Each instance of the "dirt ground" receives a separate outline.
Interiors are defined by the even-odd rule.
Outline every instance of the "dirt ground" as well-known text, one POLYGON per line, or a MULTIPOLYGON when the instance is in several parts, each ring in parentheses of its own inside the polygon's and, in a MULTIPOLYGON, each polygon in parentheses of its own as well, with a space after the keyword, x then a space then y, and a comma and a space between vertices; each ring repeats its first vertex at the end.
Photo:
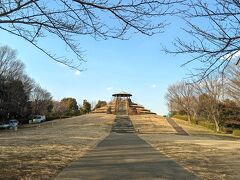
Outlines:
POLYGON ((19 128, 18 131, 6 130, 0 130, 0 179, 49 179, 54 176, 70 162, 77 159, 85 154, 87 150, 95 146, 99 141, 103 139, 108 135, 115 117, 114 115, 95 114, 91 114, 67 119, 57 120, 46 122, 39 125, 35 124, 25 125, 19 128))
POLYGON ((139 136, 153 146, 153 147, 161 152, 201 178, 205 180, 216 179, 220 180, 221 179, 240 179, 240 173, 239 169, 240 165, 240 139, 229 136, 223 135, 219 135, 202 127, 189 125, 187 122, 180 120, 175 120, 183 129, 189 133, 189 136, 177 135, 175 131, 168 123, 165 118, 158 116, 148 116, 131 116, 131 120, 132 120, 135 127, 139 132, 139 136))
MULTIPOLYGON (((49 179, 56 176, 59 172, 71 162, 78 159, 108 135, 115 117, 116 116, 103 114, 92 114, 88 115, 65 119, 46 122, 40 125, 25 125, 17 131, 5 130, 0 130, 0 179, 49 179)), ((229 136, 219 135, 209 130, 195 125, 193 126, 184 121, 175 120, 181 127, 190 134, 189 136, 177 135, 176 132, 163 117, 152 115, 131 116, 130 117, 139 136, 147 142, 153 147, 173 160, 202 179, 239 179, 240 175, 239 166, 240 168, 240 139, 229 136)))

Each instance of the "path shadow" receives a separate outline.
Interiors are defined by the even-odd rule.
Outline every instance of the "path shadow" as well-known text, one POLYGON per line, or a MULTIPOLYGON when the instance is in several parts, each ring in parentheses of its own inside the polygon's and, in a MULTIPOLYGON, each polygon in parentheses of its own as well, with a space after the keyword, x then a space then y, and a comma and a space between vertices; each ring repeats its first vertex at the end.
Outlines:
MULTIPOLYGON (((86 180, 90 179, 92 180, 101 179, 106 180, 115 179, 113 180, 120 179, 126 180, 131 179, 174 179, 178 180, 185 179, 187 180, 192 179, 198 179, 195 175, 191 173, 172 160, 168 158, 150 146, 147 142, 140 138, 134 133, 119 133, 114 131, 94 148, 90 151, 83 157, 76 161, 72 163, 59 174, 55 179, 81 179, 86 180)), ((130 121, 129 117, 126 121, 130 121)))
POLYGON ((166 119, 170 125, 174 128, 178 135, 182 135, 189 136, 189 134, 180 126, 172 119, 170 118, 166 118, 166 119))

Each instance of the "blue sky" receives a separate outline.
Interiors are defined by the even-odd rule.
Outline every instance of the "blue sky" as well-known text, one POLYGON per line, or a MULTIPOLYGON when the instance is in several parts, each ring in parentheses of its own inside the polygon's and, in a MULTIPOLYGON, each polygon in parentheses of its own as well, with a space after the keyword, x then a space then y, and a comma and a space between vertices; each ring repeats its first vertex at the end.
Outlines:
MULTIPOLYGON (((82 103, 83 98, 89 101, 105 100, 109 101, 113 93, 119 91, 126 91, 133 94, 132 99, 155 112, 159 114, 165 114, 168 112, 164 96, 169 85, 186 77, 186 75, 191 67, 179 67, 190 57, 184 56, 178 56, 168 55, 161 51, 162 45, 170 46, 172 41, 178 36, 185 37, 179 26, 179 22, 177 21, 166 27, 164 33, 149 37, 139 34, 135 34, 128 40, 95 40, 89 37, 79 37, 78 41, 85 55, 87 62, 82 65, 87 69, 83 72, 79 73, 53 61, 45 55, 23 40, 17 37, 10 35, 5 32, 0 31, 0 45, 7 45, 18 51, 18 57, 26 64, 26 72, 40 84, 44 88, 51 92, 55 100, 59 100, 65 97, 73 97, 77 99, 78 103, 82 103)), ((46 48, 57 54, 71 57, 73 56, 66 48, 66 44, 50 36, 39 42, 46 48)))

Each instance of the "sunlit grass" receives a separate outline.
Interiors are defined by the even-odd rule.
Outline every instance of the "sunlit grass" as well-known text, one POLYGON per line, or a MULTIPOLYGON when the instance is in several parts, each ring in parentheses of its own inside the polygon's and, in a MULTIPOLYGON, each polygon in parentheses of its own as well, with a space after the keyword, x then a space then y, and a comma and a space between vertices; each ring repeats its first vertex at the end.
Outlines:
POLYGON ((15 179, 48 179, 54 176, 68 164, 72 161, 77 159, 84 155, 88 149, 95 145, 109 133, 114 117, 111 115, 88 115, 75 118, 62 120, 57 120, 39 125, 25 125, 16 132, 10 131, 0 131, 0 174, 1 178, 6 179, 12 178, 15 179))

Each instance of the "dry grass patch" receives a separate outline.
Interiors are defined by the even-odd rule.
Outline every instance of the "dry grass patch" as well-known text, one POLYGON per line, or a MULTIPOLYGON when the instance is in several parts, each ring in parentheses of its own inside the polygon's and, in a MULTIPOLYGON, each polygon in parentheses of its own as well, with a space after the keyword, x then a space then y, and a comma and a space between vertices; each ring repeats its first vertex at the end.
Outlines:
POLYGON ((144 133, 139 133, 139 136, 158 150, 184 167, 198 176, 202 179, 210 180, 213 179, 225 179, 230 180, 239 179, 240 175, 239 166, 240 168, 240 139, 234 138, 232 137, 219 135, 205 128, 194 125, 190 125, 186 122, 179 120, 175 121, 191 135, 188 136, 177 135, 173 133, 168 133, 170 125, 163 120, 164 118, 151 116, 147 117, 143 116, 138 118, 137 116, 132 118, 134 124, 143 131, 153 131, 151 132, 162 131, 159 133, 154 133, 150 134, 144 133), (164 122, 163 126, 161 128, 152 126, 146 124, 152 123, 160 126, 164 122), (155 122, 159 120, 159 123, 155 122))
POLYGON ((235 140, 221 140, 210 137, 209 138, 205 137, 199 138, 201 137, 188 137, 182 138, 174 137, 176 138, 161 136, 149 137, 142 135, 140 136, 151 144, 155 148, 177 162, 184 167, 197 175, 202 179, 237 179, 240 175, 239 169, 240 163, 240 142, 235 140))
POLYGON ((131 115, 130 118, 136 130, 143 134, 152 133, 175 133, 175 130, 170 126, 169 125, 165 118, 164 118, 160 116, 154 115, 131 115))
POLYGON ((25 125, 15 132, 8 130, 0 131, 0 170, 1 178, 6 179, 48 179, 54 176, 70 162, 79 158, 85 154, 88 149, 93 147, 101 140, 108 135, 115 116, 102 114, 91 114, 72 118, 52 121, 44 123, 40 125, 25 125))
POLYGON ((192 134, 217 134, 214 131, 205 127, 194 124, 192 124, 190 125, 188 121, 180 120, 176 118, 171 118, 177 123, 185 130, 189 133, 192 134))

